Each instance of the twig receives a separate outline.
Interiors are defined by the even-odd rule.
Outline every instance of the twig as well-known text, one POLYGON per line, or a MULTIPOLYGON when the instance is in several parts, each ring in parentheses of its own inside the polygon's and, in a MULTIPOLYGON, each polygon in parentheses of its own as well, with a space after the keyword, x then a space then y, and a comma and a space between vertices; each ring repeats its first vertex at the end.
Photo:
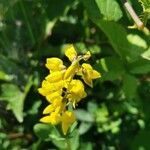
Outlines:
POLYGON ((127 0, 120 0, 122 1, 125 8, 130 15, 132 19, 133 19, 135 23, 138 28, 139 29, 143 29, 144 28, 144 24, 140 19, 136 13, 133 8, 127 0))
POLYGON ((14 140, 18 138, 23 138, 29 140, 27 141, 32 141, 33 137, 32 135, 28 133, 29 134, 19 133, 10 133, 9 132, 8 137, 10 140, 14 140))

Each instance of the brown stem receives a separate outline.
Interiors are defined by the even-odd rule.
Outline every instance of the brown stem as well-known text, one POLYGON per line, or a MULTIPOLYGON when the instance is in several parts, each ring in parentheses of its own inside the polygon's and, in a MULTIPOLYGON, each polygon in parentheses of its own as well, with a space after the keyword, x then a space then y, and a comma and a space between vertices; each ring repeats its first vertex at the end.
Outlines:
POLYGON ((17 133, 10 133, 9 132, 8 137, 10 140, 14 140, 18 138, 24 138, 28 140, 28 141, 32 141, 33 137, 31 134, 17 133))

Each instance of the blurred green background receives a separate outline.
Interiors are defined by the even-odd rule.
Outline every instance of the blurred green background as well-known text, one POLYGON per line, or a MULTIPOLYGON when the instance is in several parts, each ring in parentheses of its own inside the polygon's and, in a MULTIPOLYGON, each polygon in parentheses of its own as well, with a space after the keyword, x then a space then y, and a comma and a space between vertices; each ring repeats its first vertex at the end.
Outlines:
MULTIPOLYGON (((44 125, 39 123, 39 119, 42 115, 42 110, 48 105, 43 96, 39 95, 37 90, 48 71, 45 67, 46 58, 55 56, 61 58, 67 63, 67 59, 64 56, 64 46, 69 43, 73 43, 80 55, 88 50, 93 54, 89 61, 92 66, 102 74, 101 78, 95 81, 93 89, 86 87, 86 91, 88 94, 87 98, 80 102, 75 112, 77 117, 78 123, 70 137, 72 150, 150 150, 150 69, 150 36, 136 29, 129 29, 128 26, 133 25, 133 21, 125 10, 121 1, 113 0, 0 0, 0 150, 38 150, 65 149, 63 140, 53 128, 49 125, 44 125)), ((134 0, 129 0, 140 17, 146 24, 148 29, 150 27, 149 18, 150 0, 141 0, 144 5, 134 0)))

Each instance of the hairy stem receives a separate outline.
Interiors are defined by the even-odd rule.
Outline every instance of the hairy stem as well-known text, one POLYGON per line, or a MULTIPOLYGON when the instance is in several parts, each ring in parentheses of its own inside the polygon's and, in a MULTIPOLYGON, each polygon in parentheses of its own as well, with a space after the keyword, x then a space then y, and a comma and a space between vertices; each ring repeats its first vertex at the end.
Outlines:
POLYGON ((139 29, 143 29, 144 28, 144 24, 143 23, 140 19, 136 13, 133 8, 127 0, 122 0, 124 6, 128 13, 130 14, 131 18, 132 18, 139 29))

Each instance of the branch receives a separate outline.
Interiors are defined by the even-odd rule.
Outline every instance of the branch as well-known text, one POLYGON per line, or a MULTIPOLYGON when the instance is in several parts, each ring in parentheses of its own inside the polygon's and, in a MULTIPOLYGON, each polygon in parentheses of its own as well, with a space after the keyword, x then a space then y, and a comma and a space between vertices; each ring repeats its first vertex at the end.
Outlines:
POLYGON ((127 0, 121 0, 125 8, 130 15, 132 19, 133 19, 135 23, 138 28, 139 29, 143 29, 144 28, 144 24, 143 23, 140 19, 136 13, 133 8, 127 0))

